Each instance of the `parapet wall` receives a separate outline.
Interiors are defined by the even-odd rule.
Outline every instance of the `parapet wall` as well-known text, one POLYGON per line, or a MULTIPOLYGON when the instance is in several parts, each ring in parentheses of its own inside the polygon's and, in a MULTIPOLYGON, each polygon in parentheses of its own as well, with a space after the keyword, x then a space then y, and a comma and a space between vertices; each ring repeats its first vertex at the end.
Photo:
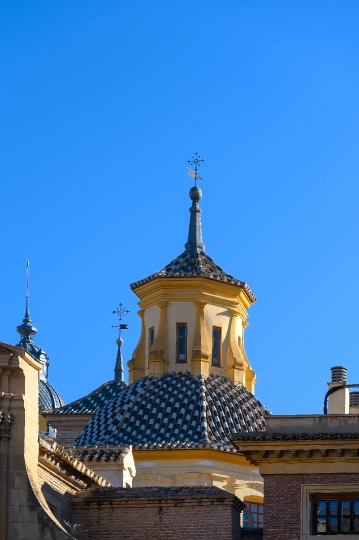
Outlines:
POLYGON ((165 488, 149 487, 128 489, 120 488, 110 488, 94 489, 77 493, 73 499, 73 522, 82 527, 83 535, 78 537, 88 540, 98 540, 99 538, 129 540, 166 540, 175 539, 198 540, 240 540, 240 513, 245 505, 236 497, 216 487, 171 487, 165 488))

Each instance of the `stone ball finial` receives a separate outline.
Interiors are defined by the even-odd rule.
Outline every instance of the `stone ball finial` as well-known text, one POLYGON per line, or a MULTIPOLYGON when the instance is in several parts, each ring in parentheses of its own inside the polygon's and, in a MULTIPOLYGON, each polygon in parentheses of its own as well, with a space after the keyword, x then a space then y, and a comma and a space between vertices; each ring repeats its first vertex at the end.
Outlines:
POLYGON ((201 189, 197 186, 195 186, 190 189, 189 195, 192 201, 197 202, 202 198, 202 193, 201 189))

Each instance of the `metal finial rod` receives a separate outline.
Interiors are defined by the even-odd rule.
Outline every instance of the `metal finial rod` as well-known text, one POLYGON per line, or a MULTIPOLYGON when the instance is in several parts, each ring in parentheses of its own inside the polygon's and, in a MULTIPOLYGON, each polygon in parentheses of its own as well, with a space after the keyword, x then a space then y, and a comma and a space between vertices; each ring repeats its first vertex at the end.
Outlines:
POLYGON ((29 316, 29 276, 29 268, 30 264, 28 260, 27 259, 26 268, 26 294, 25 299, 26 297, 26 315, 29 316))
POLYGON ((194 171, 187 169, 190 176, 194 178, 195 182, 195 187, 196 185, 197 180, 203 180, 198 174, 198 169, 200 166, 204 161, 204 159, 199 155, 197 151, 196 151, 192 157, 187 161, 191 166, 194 166, 194 171))

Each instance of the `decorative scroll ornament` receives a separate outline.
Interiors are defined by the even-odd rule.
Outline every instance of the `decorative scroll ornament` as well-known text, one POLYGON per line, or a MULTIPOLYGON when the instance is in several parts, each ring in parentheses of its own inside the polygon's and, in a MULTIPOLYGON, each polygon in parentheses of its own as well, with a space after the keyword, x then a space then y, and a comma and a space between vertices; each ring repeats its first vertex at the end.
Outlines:
POLYGON ((13 417, 9 413, 0 410, 0 437, 8 437, 10 436, 10 432, 13 421, 13 417))

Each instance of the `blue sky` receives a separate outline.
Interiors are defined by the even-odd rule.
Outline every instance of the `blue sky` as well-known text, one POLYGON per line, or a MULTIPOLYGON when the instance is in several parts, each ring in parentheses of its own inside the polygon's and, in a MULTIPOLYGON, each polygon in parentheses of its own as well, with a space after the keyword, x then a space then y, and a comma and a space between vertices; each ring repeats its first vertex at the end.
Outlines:
POLYGON ((121 300, 130 311, 123 353, 127 361, 137 343, 140 328, 136 300, 128 285, 158 270, 182 252, 187 235, 190 179, 186 175, 186 162, 196 149, 205 158, 202 209, 204 241, 208 254, 228 272, 247 282, 258 298, 249 313, 245 350, 257 374, 256 394, 274 413, 320 413, 332 365, 346 365, 350 382, 359 383, 358 185, 359 103, 359 3, 353 0, 299 1, 250 0, 147 2, 142 0, 2 1, 0 7, 0 173, 1 207, 0 340, 17 343, 16 326, 23 320, 26 259, 31 263, 31 317, 39 331, 35 341, 50 354, 50 381, 70 402, 112 378, 116 352, 113 310, 121 300))

